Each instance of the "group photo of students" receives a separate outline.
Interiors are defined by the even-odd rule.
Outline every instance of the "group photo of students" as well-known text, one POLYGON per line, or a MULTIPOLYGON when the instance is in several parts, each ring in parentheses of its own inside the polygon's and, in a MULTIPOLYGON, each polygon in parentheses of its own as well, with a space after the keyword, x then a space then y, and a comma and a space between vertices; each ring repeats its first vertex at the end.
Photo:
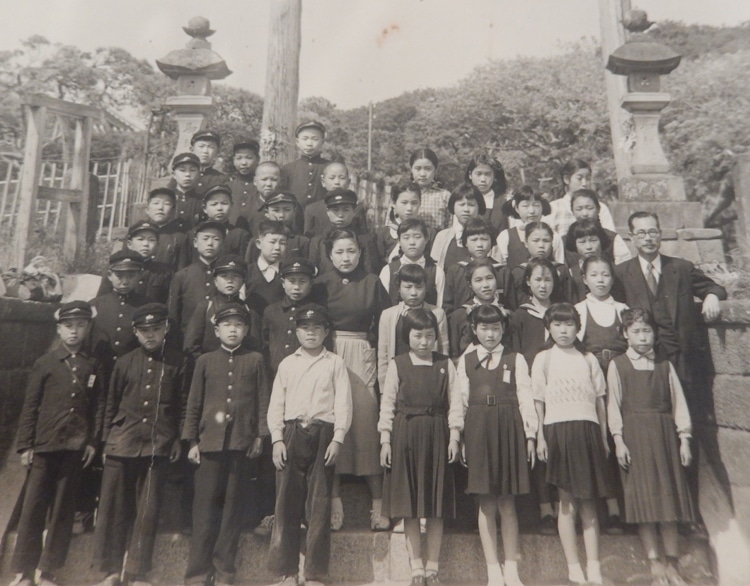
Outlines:
POLYGON ((104 586, 148 586, 165 486, 176 479, 181 489, 180 509, 191 544, 183 575, 186 586, 234 585, 241 532, 248 528, 268 542, 268 569, 285 585, 325 583, 330 571, 332 533, 347 527, 342 484, 358 481, 368 488, 371 531, 403 533, 414 585, 440 584, 440 553, 445 524, 463 514, 462 500, 471 502, 468 524, 479 532, 489 585, 522 586, 523 564, 519 550, 519 500, 532 502, 535 532, 558 536, 567 563, 559 578, 573 584, 604 584, 599 553, 599 533, 639 533, 654 584, 680 586, 679 534, 701 531, 691 423, 705 391, 698 370, 705 361, 705 323, 717 318, 727 291, 687 260, 662 254, 660 217, 649 211, 632 212, 621 236, 591 177, 596 161, 572 159, 556 170, 563 195, 554 200, 531 184, 510 185, 500 160, 483 151, 469 158, 461 184, 445 186, 437 179, 441 160, 429 147, 415 149, 404 165, 407 177, 390 186, 385 216, 374 221, 352 188, 347 162, 323 158, 327 128, 316 120, 301 122, 294 134, 300 158, 283 166, 261 158, 258 140, 242 137, 231 144, 231 175, 213 168, 224 138, 210 129, 192 136, 190 151, 172 157, 169 176, 156 181, 145 195, 143 214, 130 223, 123 249, 112 254, 96 298, 63 304, 56 314, 59 345, 33 365, 20 418, 17 450, 28 471, 12 560, 13 586, 57 586, 56 572, 64 567, 76 516, 87 510, 93 537, 92 563, 104 586), (579 559, 578 531, 582 531, 585 559, 579 559), (306 554, 300 571, 300 541, 306 554))

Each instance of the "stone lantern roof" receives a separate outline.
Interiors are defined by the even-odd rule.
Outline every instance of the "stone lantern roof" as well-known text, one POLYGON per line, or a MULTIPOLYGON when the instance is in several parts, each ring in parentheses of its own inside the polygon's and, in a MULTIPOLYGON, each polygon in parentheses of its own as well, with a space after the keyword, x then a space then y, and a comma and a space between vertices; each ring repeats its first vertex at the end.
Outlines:
POLYGON ((224 59, 212 50, 207 38, 215 32, 211 29, 208 19, 201 17, 194 17, 183 30, 191 37, 185 48, 173 51, 163 58, 156 61, 158 67, 164 74, 173 79, 177 79, 182 76, 189 75, 200 75, 212 80, 222 80, 232 73, 228 68, 224 59))

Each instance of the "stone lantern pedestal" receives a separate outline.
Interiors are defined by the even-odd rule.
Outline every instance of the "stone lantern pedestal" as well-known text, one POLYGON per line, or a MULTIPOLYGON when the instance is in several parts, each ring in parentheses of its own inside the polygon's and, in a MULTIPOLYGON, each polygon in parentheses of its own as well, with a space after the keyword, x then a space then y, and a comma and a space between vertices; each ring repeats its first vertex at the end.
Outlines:
POLYGON ((661 76, 669 74, 679 65, 681 56, 665 45, 651 42, 640 35, 617 48, 609 57, 607 69, 617 75, 627 76, 627 91, 621 99, 621 107, 630 113, 632 118, 630 161, 631 176, 621 178, 619 182, 619 200, 611 204, 612 213, 619 232, 628 240, 627 218, 635 211, 650 211, 659 215, 663 233, 663 250, 666 254, 684 257, 698 264, 720 261, 724 259, 720 230, 703 229, 701 202, 687 202, 683 178, 671 173, 671 167, 663 150, 659 136, 660 112, 671 103, 671 95, 661 91, 661 76))

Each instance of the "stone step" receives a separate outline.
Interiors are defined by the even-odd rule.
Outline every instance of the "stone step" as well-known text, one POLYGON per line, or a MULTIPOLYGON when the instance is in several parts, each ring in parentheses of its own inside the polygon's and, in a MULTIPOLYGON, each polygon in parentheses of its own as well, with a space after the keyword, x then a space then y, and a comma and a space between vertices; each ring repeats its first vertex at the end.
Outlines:
MULTIPOLYGON (((332 535, 330 583, 380 583, 409 581, 410 572, 403 534, 379 533, 357 530, 343 530, 332 535)), ((443 582, 459 584, 486 584, 485 564, 478 533, 445 532, 440 559, 440 577, 443 582)), ((525 585, 566 583, 566 565, 560 541, 556 536, 521 534, 519 572, 525 585)), ((639 538, 635 535, 611 536, 603 535, 600 540, 600 554, 603 575, 613 584, 650 584, 648 563, 645 559, 639 538)), ((161 533, 157 538, 152 579, 155 584, 174 585, 181 584, 188 554, 189 538, 179 533, 161 533)), ((277 578, 266 571, 269 540, 246 532, 242 537, 238 558, 237 584, 273 584, 277 578)), ((59 582, 67 586, 94 584, 98 578, 91 569, 91 555, 93 547, 93 533, 73 537, 66 567, 58 573, 59 582)), ((711 584, 708 543, 697 540, 683 540, 681 563, 686 579, 693 584, 711 584)), ((9 577, 9 560, 15 540, 15 534, 9 534, 2 562, 2 575, 9 577)), ((582 541, 579 537, 580 559, 585 560, 582 541)))

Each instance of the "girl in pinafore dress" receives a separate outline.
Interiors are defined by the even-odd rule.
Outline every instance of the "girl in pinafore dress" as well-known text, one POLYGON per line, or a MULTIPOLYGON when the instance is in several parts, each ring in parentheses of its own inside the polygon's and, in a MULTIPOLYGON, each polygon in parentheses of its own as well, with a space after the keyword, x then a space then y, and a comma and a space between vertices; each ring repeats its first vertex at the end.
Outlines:
POLYGON ((551 306, 545 316, 545 325, 550 333, 551 343, 535 357, 531 375, 533 395, 539 419, 544 425, 540 426, 537 439, 537 454, 540 460, 547 462, 546 480, 557 487, 559 496, 558 530, 568 566, 568 581, 574 583, 587 583, 578 556, 576 532, 576 513, 579 506, 587 560, 588 583, 602 584, 598 550, 599 530, 596 509, 596 499, 613 495, 610 476, 606 474, 607 434, 605 399, 606 384, 597 359, 590 353, 586 353, 576 335, 580 327, 580 316, 574 307, 566 302, 551 306))
POLYGON ((653 348, 656 329, 651 315, 643 308, 625 310, 622 315, 622 328, 629 345, 628 351, 610 362, 607 378, 609 387, 608 418, 615 441, 617 459, 620 465, 625 499, 625 520, 629 523, 637 523, 641 539, 651 564, 653 584, 680 586, 686 584, 678 572, 678 522, 694 522, 695 516, 683 468, 691 464, 691 420, 681 385, 674 368, 667 359, 655 359, 653 348), (666 568, 659 557, 657 523, 661 534, 666 558, 666 568))
MULTIPOLYGON (((610 293, 614 280, 614 267, 608 258, 596 255, 585 257, 582 264, 583 281, 588 291, 586 298, 575 306, 581 318, 581 327, 577 335, 587 351, 596 357, 605 376, 610 361, 627 350, 627 342, 621 330, 621 314, 628 306, 614 300, 610 293)), ((607 499, 607 518, 603 529, 606 534, 622 534, 621 516, 617 497, 607 499)), ((608 458, 608 469, 618 493, 621 495, 612 435, 608 435, 610 454, 608 458)))
POLYGON ((443 270, 458 262, 470 260, 470 254, 463 244, 462 239, 464 228, 468 221, 485 213, 486 209, 482 194, 477 188, 470 184, 461 184, 452 192, 448 201, 447 208, 453 218, 453 222, 451 226, 442 230, 435 235, 430 251, 430 255, 443 270))
POLYGON ((522 586, 517 568, 518 546, 518 521, 515 505, 515 496, 530 493, 529 467, 535 464, 538 420, 533 401, 528 366, 522 354, 511 351, 502 344, 506 321, 504 314, 495 306, 479 306, 470 314, 469 318, 477 346, 460 357, 457 368, 459 385, 465 410, 464 437, 464 454, 468 472, 467 494, 477 494, 479 507, 478 522, 480 536, 486 560, 489 586, 505 583, 510 586, 522 586), (498 561, 496 517, 499 510, 501 518, 505 565, 502 572, 498 561))
POLYGON ((362 252, 356 234, 349 229, 333 229, 325 240, 326 252, 332 263, 333 269, 323 273, 318 278, 334 331, 334 352, 342 357, 349 371, 352 386, 353 420, 337 460, 332 495, 331 525, 333 530, 339 530, 343 524, 343 506, 340 496, 340 474, 348 474, 365 477, 372 496, 371 529, 381 532, 390 529, 390 521, 381 514, 382 490, 382 469, 380 465, 377 428, 378 416, 378 400, 376 395, 377 365, 375 342, 381 312, 391 304, 389 298, 377 275, 366 272, 363 266, 362 252))
POLYGON ((410 351, 394 358, 390 363, 384 385, 378 426, 381 442, 380 462, 386 470, 384 488, 383 513, 392 517, 403 517, 406 542, 412 573, 412 585, 438 583, 438 563, 443 531, 443 519, 455 517, 455 494, 453 474, 449 464, 458 461, 460 433, 463 427, 463 408, 454 366, 449 357, 432 351, 439 328, 433 312, 423 309, 416 309, 404 315, 402 335, 409 342, 410 351), (426 565, 423 566, 420 529, 420 518, 426 518, 426 565))

